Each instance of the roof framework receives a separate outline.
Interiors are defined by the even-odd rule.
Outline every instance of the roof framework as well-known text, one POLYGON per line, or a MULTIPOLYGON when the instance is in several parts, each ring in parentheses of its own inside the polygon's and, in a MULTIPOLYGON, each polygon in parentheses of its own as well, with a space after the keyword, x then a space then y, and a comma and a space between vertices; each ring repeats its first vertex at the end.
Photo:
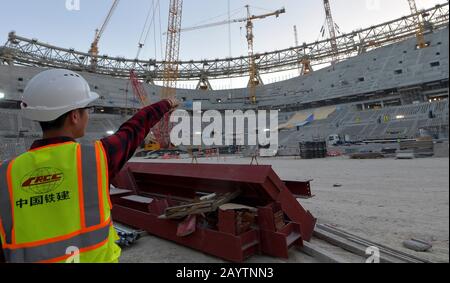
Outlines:
MULTIPOLYGON (((92 59, 90 54, 43 43, 35 39, 30 39, 19 36, 11 32, 5 45, 0 48, 0 61, 8 64, 45 67, 64 68, 80 71, 93 72, 90 63, 92 59)), ((417 16, 414 14, 342 35, 336 38, 338 60, 343 60, 371 50, 416 36, 418 27, 415 20, 417 16)), ((297 69, 300 61, 306 56, 311 62, 312 66, 331 63, 336 55, 330 39, 327 39, 295 47, 269 52, 254 54, 255 61, 260 74, 265 74, 297 69)), ((249 55, 231 58, 204 60, 177 61, 179 80, 198 80, 205 77, 211 79, 232 78, 248 76, 250 60, 249 55)), ((165 62, 153 60, 144 61, 103 55, 96 58, 98 63, 95 73, 116 77, 129 78, 130 72, 133 68, 137 77, 148 82, 163 80, 165 62)), ((418 12, 423 16, 426 30, 439 29, 448 26, 449 18, 449 2, 418 12)))

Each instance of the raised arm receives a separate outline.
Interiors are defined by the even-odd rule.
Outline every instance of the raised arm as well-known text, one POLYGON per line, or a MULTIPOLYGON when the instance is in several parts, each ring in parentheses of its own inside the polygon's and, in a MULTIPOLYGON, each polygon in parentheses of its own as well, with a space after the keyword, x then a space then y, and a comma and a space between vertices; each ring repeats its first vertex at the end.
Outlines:
POLYGON ((105 150, 108 160, 109 175, 112 177, 116 175, 130 158, 133 156, 137 148, 141 145, 145 138, 149 133, 151 128, 155 126, 164 116, 167 113, 178 106, 178 102, 175 98, 168 100, 164 100, 152 105, 143 108, 130 119, 122 125, 114 135, 107 137, 101 140, 105 150))

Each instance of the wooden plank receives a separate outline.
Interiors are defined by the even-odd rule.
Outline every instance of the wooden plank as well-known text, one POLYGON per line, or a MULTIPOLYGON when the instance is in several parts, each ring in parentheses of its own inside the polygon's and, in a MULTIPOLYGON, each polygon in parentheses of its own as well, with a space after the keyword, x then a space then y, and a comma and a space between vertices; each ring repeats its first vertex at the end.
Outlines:
MULTIPOLYGON (((340 247, 343 249, 351 252, 362 257, 367 258, 368 256, 366 252, 367 247, 363 245, 355 243, 346 239, 328 232, 316 227, 314 234, 316 237, 332 244, 340 247)), ((405 261, 399 260, 390 256, 380 253, 380 262, 385 263, 401 263, 405 261)))
POLYGON ((303 243, 303 247, 299 248, 301 251, 310 256, 318 260, 322 263, 345 263, 346 261, 341 257, 333 254, 311 243, 304 241, 303 243))
POLYGON ((398 259, 413 263, 432 263, 432 262, 409 254, 378 243, 371 241, 350 233, 346 231, 339 229, 327 224, 318 224, 317 227, 321 229, 342 237, 354 242, 359 243, 366 246, 374 246, 380 249, 381 253, 386 253, 398 258, 398 259))
POLYGON ((150 204, 153 200, 153 199, 140 196, 136 195, 132 195, 128 196, 125 196, 121 198, 127 200, 136 202, 146 204, 150 204))
POLYGON ((115 188, 111 188, 110 190, 110 194, 111 196, 116 195, 118 195, 131 193, 133 192, 130 190, 121 189, 115 188))

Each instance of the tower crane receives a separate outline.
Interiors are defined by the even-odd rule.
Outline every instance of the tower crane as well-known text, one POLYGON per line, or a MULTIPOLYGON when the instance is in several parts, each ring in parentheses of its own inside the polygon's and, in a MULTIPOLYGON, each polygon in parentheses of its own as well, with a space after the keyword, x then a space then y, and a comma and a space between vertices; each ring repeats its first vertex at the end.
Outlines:
POLYGON ((102 25, 99 29, 96 29, 95 34, 94 40, 91 44, 91 45, 90 49, 88 53, 92 56, 91 63, 92 68, 95 69, 97 64, 98 59, 97 58, 99 54, 99 50, 98 45, 101 38, 106 28, 109 23, 112 16, 118 5, 120 1, 121 0, 114 0, 114 1, 102 25))
POLYGON ((412 15, 415 15, 414 20, 417 25, 417 29, 416 34, 418 45, 417 44, 418 49, 426 48, 428 46, 426 42, 425 43, 424 32, 424 25, 421 19, 418 11, 417 8, 415 0, 408 0, 409 5, 412 15))
POLYGON ((196 26, 191 27, 183 28, 179 31, 184 32, 224 25, 234 23, 239 23, 246 22, 246 36, 248 45, 249 65, 249 76, 250 76, 248 85, 249 91, 249 99, 252 104, 256 104, 256 87, 263 83, 259 75, 256 64, 254 53, 254 44, 253 21, 269 17, 274 16, 278 18, 280 14, 282 14, 286 12, 284 8, 268 13, 260 15, 252 15, 250 10, 250 6, 246 4, 247 13, 247 17, 243 18, 228 20, 212 23, 196 26))

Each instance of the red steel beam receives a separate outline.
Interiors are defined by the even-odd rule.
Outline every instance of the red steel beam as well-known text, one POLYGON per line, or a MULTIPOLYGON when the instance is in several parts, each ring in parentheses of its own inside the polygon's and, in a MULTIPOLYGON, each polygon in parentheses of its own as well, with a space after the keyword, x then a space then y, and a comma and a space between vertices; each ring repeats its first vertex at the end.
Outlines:
POLYGON ((113 183, 116 187, 130 191, 117 195, 112 195, 114 220, 136 227, 144 229, 150 233, 228 260, 239 262, 251 255, 260 252, 273 256, 288 257, 288 248, 292 246, 302 246, 303 240, 310 241, 316 220, 310 213, 301 206, 296 197, 300 196, 311 197, 309 182, 283 182, 277 175, 270 166, 228 165, 208 164, 128 163, 125 168, 121 171, 113 183), (219 211, 217 228, 204 228, 198 227, 194 233, 186 237, 179 237, 175 234, 181 221, 159 219, 158 216, 164 213, 165 208, 179 204, 183 200, 192 200, 202 194, 219 193, 227 193, 240 190, 241 194, 233 202, 255 207, 257 211, 257 227, 237 236, 237 228, 232 226, 236 219, 233 211, 219 211), (150 203, 138 203, 121 197, 129 194, 147 197, 150 203))

